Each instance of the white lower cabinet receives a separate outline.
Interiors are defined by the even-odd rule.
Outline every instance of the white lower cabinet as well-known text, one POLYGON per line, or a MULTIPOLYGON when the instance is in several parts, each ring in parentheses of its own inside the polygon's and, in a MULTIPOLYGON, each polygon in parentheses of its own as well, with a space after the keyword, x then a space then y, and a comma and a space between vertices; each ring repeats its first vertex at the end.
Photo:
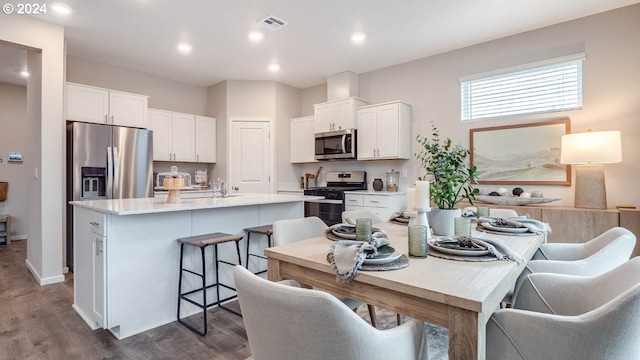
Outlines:
POLYGON ((402 192, 365 192, 356 191, 352 192, 345 192, 345 210, 369 210, 386 220, 390 218, 393 213, 403 211, 406 207, 406 193, 402 192))
POLYGON ((80 210, 76 208, 74 212, 74 300, 73 307, 93 329, 102 328, 104 324, 105 314, 105 254, 107 237, 106 228, 106 215, 85 209, 80 210))

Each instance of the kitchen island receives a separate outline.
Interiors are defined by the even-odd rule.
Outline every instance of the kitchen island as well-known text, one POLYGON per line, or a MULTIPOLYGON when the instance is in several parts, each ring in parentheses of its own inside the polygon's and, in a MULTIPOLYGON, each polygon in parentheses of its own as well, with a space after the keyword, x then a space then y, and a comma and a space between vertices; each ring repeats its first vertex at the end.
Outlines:
MULTIPOLYGON (((319 198, 299 195, 265 194, 243 194, 220 198, 182 199, 181 203, 167 203, 161 198, 124 199, 75 201, 70 202, 74 207, 74 308, 92 329, 105 328, 121 339, 163 325, 176 320, 179 267, 179 247, 177 238, 216 232, 238 234, 248 227, 270 224, 277 220, 304 217, 304 200, 319 198)), ((200 269, 201 261, 199 250, 186 247, 183 265, 188 268, 200 269)), ((219 245, 219 258, 237 264, 237 253, 233 243, 219 245)), ((223 282, 233 284, 232 267, 220 263, 220 277, 223 282)), ((213 282, 215 278, 212 250, 207 249, 207 282, 213 282)), ((201 280, 194 276, 184 276, 183 288, 198 288, 201 280)), ((182 301, 181 313, 186 316, 202 311, 194 306, 182 301)), ((207 294, 208 302, 217 298, 213 287, 207 294)), ((221 287, 221 299, 233 294, 221 287)), ((241 249, 247 244, 244 238, 240 243, 241 249)), ((251 264, 252 268, 266 264, 251 264)))

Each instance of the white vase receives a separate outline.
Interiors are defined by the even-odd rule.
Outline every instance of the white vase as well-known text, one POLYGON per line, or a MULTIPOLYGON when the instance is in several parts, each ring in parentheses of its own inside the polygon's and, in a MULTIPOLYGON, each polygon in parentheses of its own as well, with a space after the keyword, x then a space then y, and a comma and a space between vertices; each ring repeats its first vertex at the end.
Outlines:
POLYGON ((449 209, 441 209, 434 206, 429 213, 429 223, 435 235, 450 236, 454 236, 454 219, 461 216, 461 209, 457 208, 449 209))

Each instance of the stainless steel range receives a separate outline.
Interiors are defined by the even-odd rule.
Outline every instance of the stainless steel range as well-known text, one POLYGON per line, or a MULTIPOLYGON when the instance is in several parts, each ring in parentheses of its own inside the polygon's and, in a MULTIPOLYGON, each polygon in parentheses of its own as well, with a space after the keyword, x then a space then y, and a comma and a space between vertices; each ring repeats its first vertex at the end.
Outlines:
POLYGON ((326 199, 307 201, 305 203, 305 216, 316 216, 323 220, 329 226, 342 222, 341 215, 345 208, 344 201, 344 191, 361 190, 366 190, 367 186, 366 171, 344 171, 342 172, 327 172, 326 178, 327 182, 327 186, 310 188, 304 190, 304 195, 322 196, 326 199))

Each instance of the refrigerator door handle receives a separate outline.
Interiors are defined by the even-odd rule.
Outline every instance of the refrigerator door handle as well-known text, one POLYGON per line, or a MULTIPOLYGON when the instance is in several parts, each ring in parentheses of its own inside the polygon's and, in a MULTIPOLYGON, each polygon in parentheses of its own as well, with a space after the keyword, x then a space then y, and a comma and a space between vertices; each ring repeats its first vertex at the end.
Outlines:
POLYGON ((113 198, 113 186, 114 180, 113 175, 113 162, 112 149, 111 147, 107 147, 107 172, 106 195, 107 199, 109 199, 113 198))
POLYGON ((120 183, 122 180, 120 179, 119 172, 120 165, 119 164, 118 147, 114 147, 113 150, 113 180, 114 178, 113 185, 113 193, 114 199, 117 195, 117 198, 121 198, 120 191, 120 183))

